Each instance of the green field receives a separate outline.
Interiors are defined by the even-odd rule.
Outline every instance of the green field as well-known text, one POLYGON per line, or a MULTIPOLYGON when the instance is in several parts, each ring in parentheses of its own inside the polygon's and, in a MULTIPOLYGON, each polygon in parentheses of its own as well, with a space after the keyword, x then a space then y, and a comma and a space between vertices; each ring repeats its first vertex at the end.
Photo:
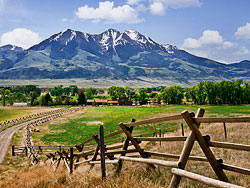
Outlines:
POLYGON ((13 119, 21 117, 25 115, 28 115, 30 113, 26 108, 24 109, 20 108, 16 108, 12 107, 14 108, 0 108, 0 123, 4 122, 4 121, 13 119))
MULTIPOLYGON (((54 124, 50 124, 47 131, 39 133, 40 136, 36 135, 36 133, 32 134, 34 139, 40 139, 45 144, 57 144, 70 145, 77 144, 89 138, 93 135, 98 134, 98 124, 91 124, 91 122, 103 122, 105 134, 113 132, 120 129, 119 125, 118 127, 119 122, 130 122, 132 118, 139 120, 150 118, 155 116, 159 114, 177 114, 183 111, 183 110, 187 110, 195 112, 199 107, 199 106, 194 106, 175 105, 171 106, 145 107, 115 107, 117 108, 102 107, 88 108, 85 114, 82 114, 77 117, 69 119, 63 123, 54 124)), ((230 117, 242 115, 250 114, 250 106, 200 106, 206 110, 205 116, 209 117, 224 116, 230 117)), ((160 127, 163 132, 172 132, 180 127, 180 123, 170 122, 166 123, 147 125, 143 126, 135 127, 134 132, 135 135, 152 135, 154 131, 155 133, 160 127)), ((121 141, 121 136, 117 134, 117 137, 113 137, 108 141, 112 142, 121 141)))

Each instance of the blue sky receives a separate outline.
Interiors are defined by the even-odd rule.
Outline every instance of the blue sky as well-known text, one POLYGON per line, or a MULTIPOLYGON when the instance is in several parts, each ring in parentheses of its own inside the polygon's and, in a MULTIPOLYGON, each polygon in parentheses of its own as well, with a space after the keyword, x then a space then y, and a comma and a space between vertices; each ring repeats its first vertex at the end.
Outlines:
POLYGON ((145 35, 149 36, 158 43, 175 45, 179 48, 184 49, 196 55, 206 57, 226 63, 230 63, 240 61, 246 59, 250 60, 250 0, 111 0, 107 1, 83 0, 45 0, 41 1, 37 0, 0 0, 0 46, 9 43, 27 48, 45 39, 54 34, 69 28, 90 33, 100 33, 109 28, 113 28, 122 31, 130 29, 134 29, 145 35))

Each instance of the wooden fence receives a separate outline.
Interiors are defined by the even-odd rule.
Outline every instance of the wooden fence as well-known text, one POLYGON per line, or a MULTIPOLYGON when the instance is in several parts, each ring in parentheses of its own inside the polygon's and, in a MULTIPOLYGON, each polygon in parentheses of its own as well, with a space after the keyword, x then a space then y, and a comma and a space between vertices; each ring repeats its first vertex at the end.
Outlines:
POLYGON ((52 154, 47 155, 47 158, 51 160, 51 166, 56 170, 62 160, 70 173, 72 173, 74 169, 84 164, 89 164, 91 170, 96 164, 101 164, 102 176, 104 179, 106 175, 105 165, 109 164, 113 164, 117 165, 116 169, 116 173, 119 173, 122 169, 123 161, 130 161, 142 163, 146 163, 149 167, 154 168, 158 165, 170 168, 173 175, 169 187, 173 188, 178 187, 182 177, 188 178, 209 185, 216 187, 233 187, 237 188, 242 186, 235 185, 228 182, 228 178, 225 173, 224 170, 236 172, 243 174, 250 175, 250 169, 235 166, 224 163, 222 159, 216 158, 210 147, 214 147, 244 151, 250 151, 250 145, 239 144, 224 142, 211 141, 209 135, 203 136, 199 129, 201 123, 224 123, 225 137, 226 135, 226 130, 225 123, 233 123, 250 122, 250 117, 224 118, 204 118, 203 116, 205 112, 203 109, 199 109, 195 114, 184 111, 179 115, 170 116, 139 121, 132 120, 130 123, 120 123, 119 126, 122 129, 106 135, 103 134, 103 126, 100 125, 100 135, 95 135, 80 144, 70 148, 66 151, 58 151, 52 154), (155 123, 174 121, 178 121, 183 119, 187 124, 191 131, 189 135, 185 136, 152 137, 137 137, 133 136, 133 128, 137 126, 155 123), (167 153, 162 153, 145 150, 140 143, 145 141, 149 142, 151 141, 172 142, 185 141, 181 154, 179 155, 167 153), (217 180, 186 171, 185 168, 188 160, 205 162, 209 163, 219 180, 217 180), (109 145, 105 145, 105 139, 122 133, 124 133, 126 137, 125 141, 121 144, 109 145), (205 156, 190 156, 195 141, 197 141, 205 156), (86 144, 92 141, 96 141, 96 145, 94 149, 86 148, 86 144), (152 157, 160 157, 176 159, 176 161, 172 161, 160 160, 152 157), (128 146, 134 146, 133 150, 128 146))
POLYGON ((45 112, 38 113, 29 115, 23 116, 22 117, 10 120, 7 120, 2 123, 0 123, 0 127, 8 126, 13 125, 26 121, 36 118, 43 116, 49 115, 54 113, 58 113, 64 111, 66 108, 67 110, 67 107, 65 108, 66 107, 58 109, 45 112))
POLYGON ((19 155, 23 155, 24 154, 30 158, 31 162, 33 165, 38 163, 39 162, 38 155, 42 153, 43 154, 48 153, 47 156, 48 157, 52 155, 53 150, 61 152, 66 152, 64 151, 70 149, 70 146, 59 146, 58 148, 54 146, 53 147, 49 146, 33 146, 32 141, 32 137, 31 126, 34 127, 40 124, 42 124, 48 121, 53 120, 67 113, 68 113, 82 109, 84 107, 77 107, 75 108, 65 108, 57 110, 51 111, 49 115, 45 114, 46 116, 36 119, 29 121, 25 123, 26 129, 26 133, 25 146, 16 146, 12 145, 12 156, 19 155))

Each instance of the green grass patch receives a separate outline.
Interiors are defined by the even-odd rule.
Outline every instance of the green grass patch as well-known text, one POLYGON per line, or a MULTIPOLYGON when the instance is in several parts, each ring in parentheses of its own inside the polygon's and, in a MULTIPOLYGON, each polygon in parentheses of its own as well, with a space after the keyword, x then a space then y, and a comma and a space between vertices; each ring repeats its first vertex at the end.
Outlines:
MULTIPOLYGON (((105 135, 120 129, 119 125, 118 127, 119 122, 130 122, 133 117, 138 121, 139 120, 150 118, 158 114, 162 114, 166 113, 171 114, 176 114, 180 113, 184 110, 192 111, 195 112, 199 107, 199 106, 179 105, 173 105, 171 106, 143 107, 118 107, 114 108, 104 107, 88 108, 86 112, 83 117, 73 119, 69 119, 69 121, 61 124, 53 124, 49 125, 50 132, 42 136, 41 140, 46 144, 51 144, 55 143, 67 145, 72 145, 77 144, 83 141, 89 139, 93 135, 98 135, 99 126, 94 124, 88 125, 88 122, 96 122, 98 121, 103 122, 105 135)), ((206 111, 205 116, 209 117, 224 116, 234 116, 239 115, 250 114, 250 106, 200 106, 205 109, 206 111)), ((172 132, 176 130, 180 127, 179 123, 173 122, 168 122, 166 123, 162 123, 140 126, 135 127, 134 131, 134 135, 143 135, 152 136, 153 132, 159 132, 159 129, 161 129, 162 133, 166 132, 172 132)), ((122 137, 118 135, 107 139, 107 142, 114 142, 121 141, 122 137)))

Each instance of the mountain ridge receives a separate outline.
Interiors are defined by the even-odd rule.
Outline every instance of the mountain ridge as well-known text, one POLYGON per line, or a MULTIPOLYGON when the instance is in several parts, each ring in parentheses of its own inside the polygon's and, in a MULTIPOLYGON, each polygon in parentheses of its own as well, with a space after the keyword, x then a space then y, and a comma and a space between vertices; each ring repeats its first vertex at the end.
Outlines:
POLYGON ((160 44, 154 41, 149 37, 142 34, 134 30, 127 30, 123 32, 113 29, 109 29, 99 34, 92 34, 68 29, 64 31, 57 33, 26 50, 10 45, 0 47, 0 79, 69 79, 73 78, 94 79, 105 79, 114 80, 118 79, 125 80, 139 80, 145 78, 155 78, 161 80, 175 80, 178 82, 187 82, 190 80, 201 80, 205 79, 216 80, 220 80, 227 79, 231 80, 239 78, 249 79, 250 75, 250 61, 246 60, 232 64, 225 64, 205 58, 193 55, 170 44, 160 44))

